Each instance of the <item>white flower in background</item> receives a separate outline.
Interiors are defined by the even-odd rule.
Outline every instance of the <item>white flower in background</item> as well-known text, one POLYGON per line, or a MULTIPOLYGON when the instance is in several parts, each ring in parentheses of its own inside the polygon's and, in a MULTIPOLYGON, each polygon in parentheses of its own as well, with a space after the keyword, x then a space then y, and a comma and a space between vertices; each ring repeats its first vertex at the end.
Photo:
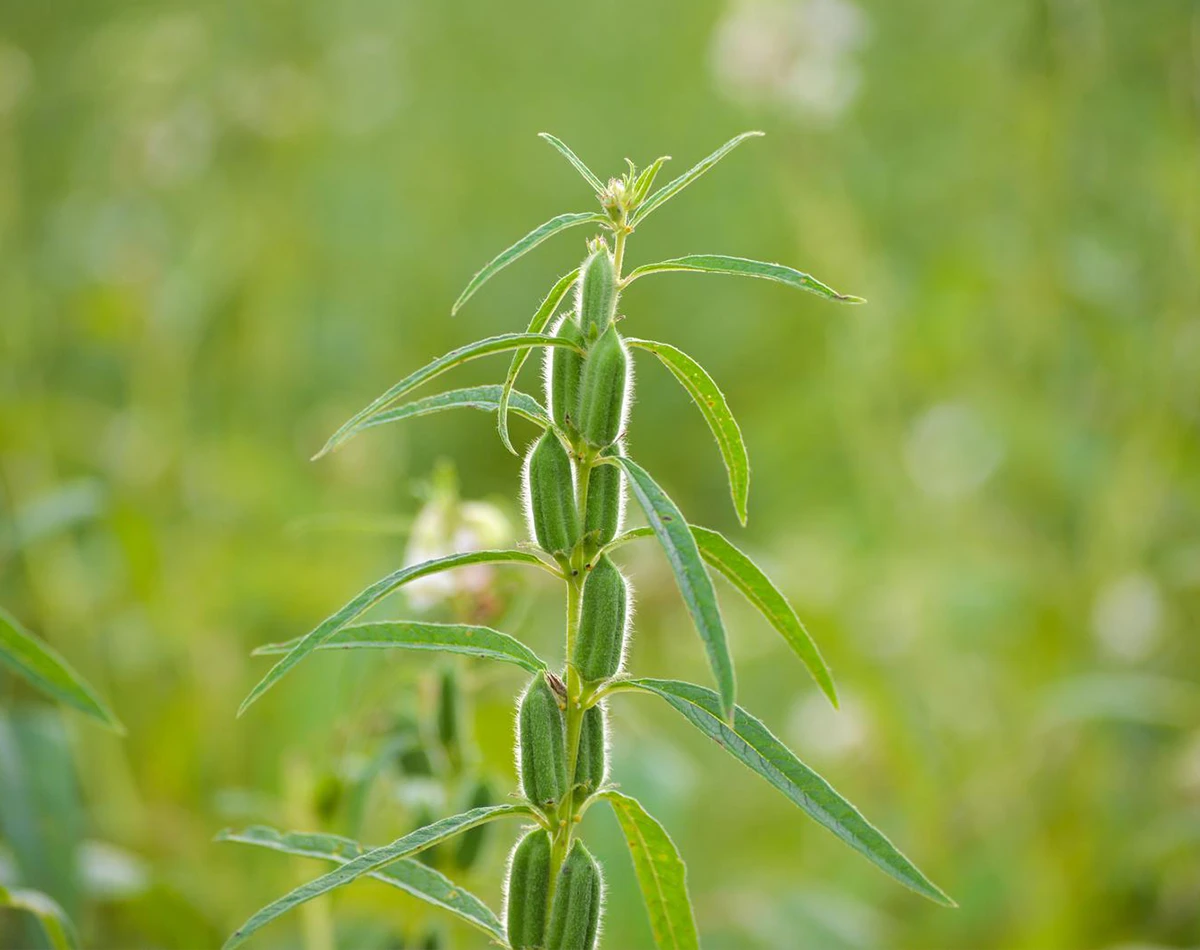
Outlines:
POLYGON ((867 16, 849 0, 735 0, 716 28, 713 46, 713 67, 720 90, 731 98, 749 104, 778 104, 806 116, 827 120, 838 117, 854 101, 861 84, 861 73, 855 57, 868 35, 867 16))
POLYGON ((1092 626, 1094 635, 1101 646, 1109 655, 1117 659, 1133 662, 1145 659, 1159 643, 1162 614, 1162 601, 1159 587, 1151 577, 1140 573, 1131 573, 1118 578, 1102 589, 1096 597, 1092 612, 1092 626))
MULTIPOLYGON (((486 502, 459 500, 453 473, 446 468, 435 472, 433 494, 415 518, 404 562, 409 565, 454 554, 505 547, 512 541, 513 531, 510 521, 498 507, 486 502)), ((417 579, 406 585, 407 596, 415 608, 427 609, 463 594, 482 594, 490 587, 494 573, 493 567, 486 564, 475 564, 417 579)))
POLYGON ((1004 446, 999 437, 991 431, 972 409, 959 404, 945 403, 933 407, 919 417, 912 426, 905 448, 908 471, 916 486, 929 497, 947 499, 961 498, 977 490, 996 470, 1004 455, 1004 446))

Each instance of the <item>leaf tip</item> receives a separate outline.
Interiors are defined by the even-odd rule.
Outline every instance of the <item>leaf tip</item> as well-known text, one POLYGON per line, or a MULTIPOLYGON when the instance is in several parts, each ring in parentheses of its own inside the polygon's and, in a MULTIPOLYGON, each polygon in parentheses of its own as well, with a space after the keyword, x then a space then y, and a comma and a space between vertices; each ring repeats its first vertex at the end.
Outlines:
POLYGON ((840 302, 857 305, 867 303, 866 298, 861 297, 854 295, 838 294, 836 299, 840 302))

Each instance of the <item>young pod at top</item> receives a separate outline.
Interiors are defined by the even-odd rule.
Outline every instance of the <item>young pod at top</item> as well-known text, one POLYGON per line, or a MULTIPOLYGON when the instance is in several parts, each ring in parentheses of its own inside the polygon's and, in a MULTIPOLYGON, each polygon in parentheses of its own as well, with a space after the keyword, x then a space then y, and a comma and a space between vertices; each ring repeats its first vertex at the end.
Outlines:
POLYGON ((546 943, 547 950, 594 950, 599 929, 602 904, 603 882, 600 867, 580 840, 575 839, 559 873, 552 903, 546 943))
POLYGON ((597 465, 590 471, 583 534, 592 536, 592 541, 598 545, 604 545, 612 541, 620 529, 624 512, 624 474, 616 464, 597 465))
POLYGON ((560 699, 543 674, 535 674, 521 701, 518 716, 519 769, 523 792, 529 800, 539 806, 552 807, 559 802, 567 788, 567 762, 565 721, 560 699))
POLYGON ((578 802, 582 802, 600 788, 607 778, 608 760, 605 711, 602 702, 586 709, 582 718, 574 781, 574 793, 578 802))
POLYGON ((548 833, 539 828, 528 833, 516 846, 511 856, 507 885, 506 908, 506 929, 508 941, 513 950, 540 950, 545 947, 545 936, 551 873, 551 841, 548 833))
POLYGON ((623 657, 628 615, 628 590, 625 578, 607 556, 601 556, 592 568, 583 585, 581 611, 572 662, 583 680, 590 684, 609 679, 619 671, 623 657))
MULTIPOLYGON (((552 418, 562 428, 573 428, 578 404, 578 394, 584 356, 574 350, 563 347, 546 347, 546 377, 547 399, 552 418)), ((555 336, 583 345, 583 335, 574 313, 567 313, 562 319, 555 332, 555 336)))
POLYGON ((569 553, 579 539, 579 518, 575 501, 573 468, 570 458, 554 432, 547 431, 537 442, 527 458, 526 469, 528 509, 534 536, 539 546, 552 555, 563 556, 569 553))
POLYGON ((579 304, 580 324, 584 339, 589 344, 603 334, 614 318, 618 294, 614 259, 606 244, 598 240, 592 247, 592 251, 582 266, 579 282, 579 304))
POLYGON ((580 386, 578 417, 575 421, 576 427, 588 444, 596 448, 606 448, 618 439, 624 422, 629 386, 629 359, 626 347, 614 325, 610 326, 590 347, 584 363, 580 386))

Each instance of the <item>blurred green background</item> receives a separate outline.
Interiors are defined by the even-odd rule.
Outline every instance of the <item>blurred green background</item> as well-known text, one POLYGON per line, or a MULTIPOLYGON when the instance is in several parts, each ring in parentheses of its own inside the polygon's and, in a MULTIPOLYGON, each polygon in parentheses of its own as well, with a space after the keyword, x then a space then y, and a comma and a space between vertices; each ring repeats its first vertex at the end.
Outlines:
MULTIPOLYGON (((317 794, 362 772, 396 717, 425 715, 431 662, 421 657, 314 657, 239 721, 235 708, 266 667, 252 646, 296 636, 404 558, 407 531, 438 458, 454 460, 463 497, 497 500, 515 520, 519 469, 483 413, 448 414, 375 431, 316 465, 306 461, 336 424, 405 373, 463 342, 523 327, 550 283, 583 256, 582 230, 555 239, 498 277, 453 321, 448 307, 472 273, 504 245, 557 212, 591 208, 585 185, 534 133, 553 130, 605 176, 669 152, 673 175, 743 128, 765 129, 634 235, 631 263, 705 251, 789 262, 871 303, 844 308, 770 284, 696 275, 646 279, 622 299, 630 333, 676 343, 703 363, 726 390, 755 464, 749 527, 736 526, 717 451, 698 413, 662 367, 642 361, 629 445, 686 512, 759 557, 799 609, 834 669, 845 703, 831 711, 779 638, 722 587, 744 701, 960 901, 944 911, 897 887, 659 704, 630 697, 614 706, 616 779, 664 822, 684 853, 706 948, 1108 949, 1200 946, 1200 32, 1193 0, 963 0, 699 0, 690 4, 359 0, 204 4, 0 1, 0 601, 100 686, 129 730, 118 739, 0 675, 0 880, 42 887, 69 908, 90 948, 214 947, 251 912, 321 867, 212 840, 220 827, 258 822, 347 832, 345 808, 317 794)), ((662 557, 651 543, 621 556, 640 592, 631 668, 708 683, 702 655, 662 557)), ((410 947, 428 922, 420 905, 368 881, 332 904, 341 947, 410 947)), ((597 810, 587 829, 609 873, 608 949, 651 946, 617 825, 597 810)), ((511 709, 520 675, 471 668, 483 768, 511 784, 511 709)), ((503 574, 504 629, 556 657, 560 591, 503 574)), ((388 841, 414 822, 413 782, 393 770, 371 791, 363 835, 388 841)), ((325 948, 330 905, 271 926, 255 946, 325 948)), ((498 825, 471 885, 494 905, 513 826, 498 825)), ((502 357, 466 367, 443 388, 502 378, 502 357)), ((0 913, 0 946, 38 946, 22 919, 0 913)))

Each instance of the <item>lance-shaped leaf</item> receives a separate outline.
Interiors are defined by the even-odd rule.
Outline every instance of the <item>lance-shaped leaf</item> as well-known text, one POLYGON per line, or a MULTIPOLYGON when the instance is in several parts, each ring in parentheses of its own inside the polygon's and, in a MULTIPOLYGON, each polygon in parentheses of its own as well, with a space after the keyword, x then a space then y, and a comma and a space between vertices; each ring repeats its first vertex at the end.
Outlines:
POLYGON ((555 136, 549 133, 542 132, 538 135, 545 140, 564 156, 587 182, 597 194, 604 190, 604 184, 568 146, 555 136))
POLYGON ((645 513, 651 529, 663 547, 681 593, 706 649, 708 660, 718 686, 722 705, 727 715, 732 715, 736 689, 733 664, 712 581, 705 568, 695 539, 686 521, 677 507, 642 467, 628 458, 621 456, 614 459, 626 472, 631 490, 645 513))
MULTIPOLYGON (((704 560, 728 579, 763 615, 766 620, 781 634, 804 664, 817 684, 836 708, 838 704, 836 689, 829 669, 806 628, 789 602, 757 564, 718 532, 693 524, 691 530, 704 560)), ((625 532, 603 548, 606 554, 627 543, 655 535, 650 527, 639 527, 625 532)))
POLYGON ((94 690, 53 648, 27 631, 14 617, 0 608, 0 664, 8 667, 47 696, 91 716, 119 733, 125 730, 115 715, 94 690))
POLYGON ((523 350, 536 346, 562 346, 582 352, 578 345, 555 336, 535 333, 512 333, 489 338, 455 349, 405 377, 353 416, 336 431, 313 459, 318 459, 339 446, 368 425, 372 417, 386 409, 404 395, 433 378, 463 363, 496 353, 514 350, 523 350))
MULTIPOLYGON (((361 424, 358 431, 394 422, 456 408, 471 408, 494 413, 500 407, 503 387, 498 384, 486 384, 473 387, 468 387, 431 396, 376 413, 361 424)), ((544 407, 535 398, 515 390, 510 393, 509 406, 511 411, 543 428, 553 428, 553 423, 544 407)))
POLYGON ((660 823, 647 813, 636 799, 610 789, 599 794, 610 802, 628 845, 658 950, 699 950, 699 940, 686 884, 686 867, 674 843, 660 823))
POLYGON ((639 679, 623 682, 613 690, 637 689, 658 695, 734 757, 763 777, 811 817, 896 880, 920 894, 940 904, 954 906, 954 902, 932 882, 849 802, 781 743, 764 724, 740 707, 735 708, 732 724, 724 720, 722 706, 716 694, 701 686, 672 680, 639 679))
POLYGON ((661 156, 637 176, 632 189, 631 205, 636 209, 645 199, 665 161, 670 160, 670 156, 661 156))
POLYGON ((467 812, 435 822, 400 838, 390 844, 365 852, 332 871, 291 891, 254 914, 225 942, 223 950, 233 950, 263 926, 305 902, 353 881, 362 876, 382 869, 401 859, 416 854, 469 829, 505 816, 533 816, 530 806, 518 804, 506 804, 473 809, 467 812))
POLYGON ((301 660, 373 605, 405 584, 419 578, 470 564, 508 562, 535 565, 557 575, 555 569, 532 553, 518 550, 493 550, 461 553, 427 561, 397 570, 369 586, 298 641, 286 655, 273 666, 242 703, 238 713, 239 717, 260 697, 301 660))
MULTIPOLYGON (((484 626, 408 621, 381 621, 345 626, 316 648, 321 650, 372 649, 393 648, 454 653, 512 663, 534 674, 547 668, 545 663, 525 645, 511 636, 484 626)), ((302 641, 301 637, 287 642, 262 645, 253 650, 253 655, 271 655, 288 654, 302 641)))
POLYGON ((709 375, 695 360, 677 348, 668 344, 632 338, 626 338, 627 345, 647 350, 658 357, 684 387, 702 413, 717 443, 727 470, 734 507, 742 524, 746 523, 750 471, 748 456, 740 429, 731 412, 723 394, 709 375))
MULTIPOLYGON (((395 887, 421 900, 445 910, 504 945, 505 939, 502 924, 493 911, 476 896, 455 884, 439 872, 415 859, 405 857, 380 870, 369 872, 366 876, 395 887)), ((353 840, 332 835, 312 833, 282 833, 266 826, 253 826, 242 831, 226 830, 217 835, 216 841, 248 844, 291 855, 329 861, 342 866, 369 851, 353 840)))
POLYGON ((635 212, 631 224, 637 225, 654 210, 704 174, 745 139, 765 135, 760 131, 749 131, 736 136, 687 171, 652 194, 635 212))
MULTIPOLYGON (((516 380, 529 354, 529 349, 517 351, 512 360, 500 396, 497 421, 499 434, 503 444, 512 454, 517 454, 510 440, 508 429, 508 410, 516 380)), ((526 333, 541 333, 549 324, 562 300, 574 284, 579 272, 577 267, 575 270, 561 278, 551 290, 531 320, 526 333)))
POLYGON ((556 216, 538 227, 502 252, 478 272, 473 277, 452 307, 452 315, 456 313, 479 288, 496 273, 553 235, 566 229, 587 223, 607 223, 609 219, 598 213, 587 212, 585 213, 568 213, 556 216))
POLYGON ((32 914, 37 918, 53 950, 78 950, 79 944, 73 925, 63 909, 54 899, 42 892, 30 889, 7 889, 0 884, 0 907, 9 907, 32 914))
POLYGON ((761 262, 737 257, 718 255, 691 255, 641 266, 631 271, 625 280, 626 284, 649 274, 669 272, 684 272, 711 273, 751 277, 769 280, 807 291, 835 301, 849 303, 864 303, 864 298, 839 293, 810 275, 782 264, 761 262))

